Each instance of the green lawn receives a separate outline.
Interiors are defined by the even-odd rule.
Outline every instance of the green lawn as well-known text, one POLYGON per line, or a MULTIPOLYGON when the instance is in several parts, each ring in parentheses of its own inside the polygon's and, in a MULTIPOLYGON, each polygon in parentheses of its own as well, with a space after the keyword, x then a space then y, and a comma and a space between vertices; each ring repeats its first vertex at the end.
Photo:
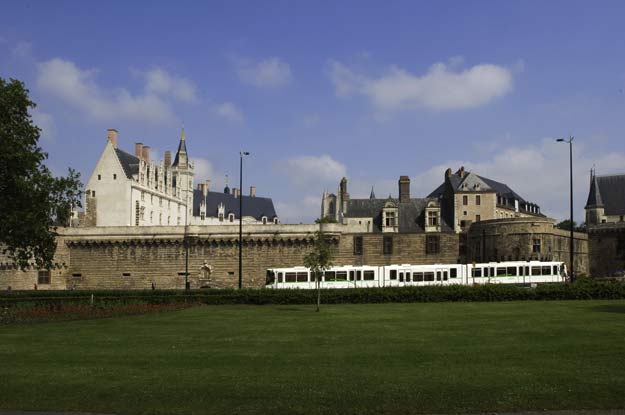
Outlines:
POLYGON ((175 312, 108 319, 0 327, 0 409, 84 411, 127 414, 142 413, 183 414, 197 413, 372 414, 436 413, 563 409, 625 409, 625 301, 570 301, 564 302, 456 303, 352 305, 326 306, 317 314, 312 306, 202 306, 175 312))

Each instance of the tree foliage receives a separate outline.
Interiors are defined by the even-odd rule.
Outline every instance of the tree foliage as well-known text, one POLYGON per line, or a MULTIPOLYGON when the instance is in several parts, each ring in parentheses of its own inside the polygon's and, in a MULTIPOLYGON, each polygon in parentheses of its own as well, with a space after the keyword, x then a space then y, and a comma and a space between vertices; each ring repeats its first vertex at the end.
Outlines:
POLYGON ((337 223, 336 219, 330 216, 326 216, 318 218, 315 221, 316 224, 331 223, 337 223))
POLYGON ((12 79, 8 82, 0 77, 0 246, 1 252, 17 263, 21 269, 25 269, 34 262, 37 267, 49 269, 53 266, 52 260, 56 249, 56 226, 66 226, 70 220, 72 206, 80 206, 81 186, 79 174, 70 168, 67 177, 55 178, 44 164, 48 155, 38 145, 41 130, 33 123, 29 110, 35 108, 36 104, 29 99, 27 90, 22 82, 12 79))
MULTIPOLYGON (((556 228, 564 230, 571 230, 571 220, 567 219, 555 224, 556 228)), ((576 232, 586 232, 586 225, 587 224, 583 223, 579 226, 576 225, 578 224, 574 221, 572 222, 573 226, 573 230, 576 232)))
POLYGON ((316 311, 320 311, 320 281, 322 273, 332 266, 333 250, 324 233, 320 231, 316 231, 314 236, 312 248, 312 251, 304 257, 304 265, 309 268, 316 281, 317 295, 317 306, 316 311))

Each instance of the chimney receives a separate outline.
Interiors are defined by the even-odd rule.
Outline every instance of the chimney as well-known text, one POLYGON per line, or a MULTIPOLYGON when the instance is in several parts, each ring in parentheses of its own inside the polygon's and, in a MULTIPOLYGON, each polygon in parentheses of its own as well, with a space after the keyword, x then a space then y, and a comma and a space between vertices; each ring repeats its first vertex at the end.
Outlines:
POLYGON ((239 194, 239 190, 238 188, 234 188, 232 189, 232 193, 234 197, 234 198, 238 198, 239 194))
POLYGON ((448 168, 445 172, 445 178, 447 178, 451 177, 452 173, 452 169, 450 168, 448 168))
POLYGON ((118 147, 118 131, 115 129, 108 129, 107 132, 107 137, 108 141, 110 141, 115 149, 119 148, 118 147))
POLYGON ((135 143, 135 156, 141 159, 142 157, 142 150, 143 146, 142 143, 135 143))
POLYGON ((210 181, 211 183, 210 179, 206 179, 205 182, 206 193, 208 193, 210 190, 210 181))
POLYGON ((204 186, 200 183, 198 183, 197 188, 197 190, 202 190, 202 186, 204 186))
POLYGON ((202 185, 201 183, 201 188, 203 196, 206 197, 208 192, 208 183, 203 183, 202 185))
POLYGON ((164 160, 165 168, 169 168, 171 165, 171 151, 166 151, 164 156, 164 160))
POLYGON ((464 178, 465 174, 465 171, 464 166, 461 166, 457 173, 460 178, 464 178))
POLYGON ((147 163, 149 163, 150 159, 150 147, 148 146, 143 146, 142 149, 142 156, 143 160, 147 163))
POLYGON ((256 187, 254 186, 250 186, 250 197, 256 197, 256 187))
POLYGON ((408 176, 400 176, 398 183, 399 185, 399 199, 400 203, 409 202, 410 200, 410 180, 408 176))

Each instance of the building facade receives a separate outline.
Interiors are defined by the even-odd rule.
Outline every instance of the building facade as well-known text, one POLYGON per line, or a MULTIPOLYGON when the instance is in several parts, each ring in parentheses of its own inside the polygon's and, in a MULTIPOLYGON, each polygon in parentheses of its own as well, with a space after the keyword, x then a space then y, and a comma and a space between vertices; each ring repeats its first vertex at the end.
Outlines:
POLYGON ((86 186, 85 197, 86 212, 79 222, 81 226, 152 226, 225 225, 238 223, 241 213, 244 222, 250 224, 279 224, 279 219, 270 198, 256 197, 256 188, 252 185, 249 196, 243 196, 240 189, 231 189, 226 185, 223 192, 210 191, 210 180, 205 180, 194 187, 194 166, 188 155, 184 130, 181 133, 177 151, 172 163, 171 151, 166 151, 163 161, 158 162, 150 158, 150 147, 141 143, 135 143, 134 155, 118 148, 118 130, 108 129, 106 145, 86 186), (243 212, 239 212, 239 198, 243 199, 243 212))

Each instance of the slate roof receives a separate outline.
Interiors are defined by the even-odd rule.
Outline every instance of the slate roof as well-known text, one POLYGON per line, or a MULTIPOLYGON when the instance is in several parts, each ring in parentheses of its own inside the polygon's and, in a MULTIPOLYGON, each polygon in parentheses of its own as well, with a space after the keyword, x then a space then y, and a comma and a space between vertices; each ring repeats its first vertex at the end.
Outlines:
POLYGON ((139 158, 122 150, 118 148, 115 151, 118 158, 127 177, 128 178, 132 178, 133 176, 138 174, 139 170, 139 162, 140 162, 139 158))
MULTIPOLYGON (((399 232, 424 232, 425 216, 425 208, 428 202, 436 199, 429 198, 412 199, 408 202, 400 203, 399 200, 390 198, 384 199, 373 199, 350 199, 347 203, 347 211, 343 216, 347 218, 373 218, 372 225, 373 223, 372 232, 382 232, 382 211, 386 203, 390 200, 398 206, 398 217, 399 232)), ((441 231, 453 231, 444 220, 441 214, 441 231)))
POLYGON ((625 175, 611 175, 609 176, 594 176, 594 179, 591 183, 591 193, 588 200, 587 207, 593 203, 603 203, 605 215, 625 215, 625 175), (594 180, 595 181, 598 186, 598 192, 594 195, 592 193, 594 180), (599 200, 596 199, 598 194, 599 200), (591 199, 595 196, 595 200, 591 199))
MULTIPOLYGON (((465 178, 461 178, 456 174, 452 174, 449 178, 454 191, 462 191, 461 186, 465 179, 472 175, 478 178, 488 186, 488 188, 481 187, 479 191, 493 190, 500 196, 510 199, 515 199, 519 201, 519 203, 526 203, 525 199, 512 190, 508 185, 485 177, 474 174, 469 172, 465 178)), ((444 194, 445 184, 444 182, 426 197, 431 198, 437 198, 444 194)), ((468 189, 472 189, 470 185, 468 189)))
POLYGON ((186 145, 186 141, 187 140, 181 139, 179 143, 179 146, 177 151, 175 157, 174 161, 172 165, 174 167, 179 165, 179 156, 181 152, 187 153, 186 145))
MULTIPOLYGON (((203 199, 206 204, 206 208, 207 216, 214 217, 217 215, 218 205, 223 202, 225 208, 224 210, 226 218, 229 213, 234 213, 235 217, 239 219, 239 199, 233 196, 235 195, 218 192, 208 192, 205 198, 201 190, 195 189, 193 195, 193 216, 200 216, 200 205, 203 199)), ((270 220, 277 216, 274 207, 273 202, 271 198, 259 197, 241 196, 243 201, 243 216, 251 216, 260 221, 264 215, 270 220)))

